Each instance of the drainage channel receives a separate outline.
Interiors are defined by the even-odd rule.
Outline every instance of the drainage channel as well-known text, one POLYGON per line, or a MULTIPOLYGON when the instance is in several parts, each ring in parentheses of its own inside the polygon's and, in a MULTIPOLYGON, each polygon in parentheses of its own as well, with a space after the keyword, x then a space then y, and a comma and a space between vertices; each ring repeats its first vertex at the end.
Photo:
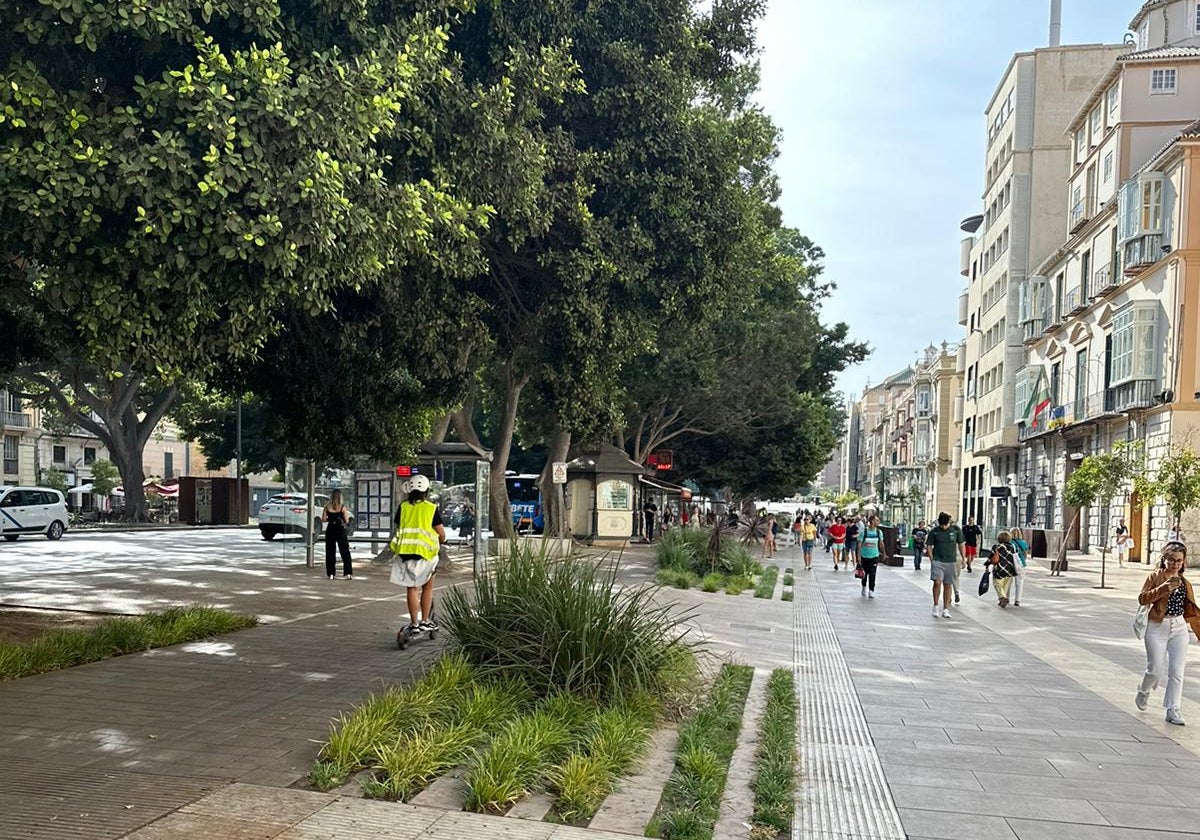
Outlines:
POLYGON ((879 760, 841 648, 838 643, 817 576, 809 576, 806 585, 796 586, 793 613, 793 660, 798 702, 799 778, 793 834, 794 840, 903 840, 906 836, 879 760))

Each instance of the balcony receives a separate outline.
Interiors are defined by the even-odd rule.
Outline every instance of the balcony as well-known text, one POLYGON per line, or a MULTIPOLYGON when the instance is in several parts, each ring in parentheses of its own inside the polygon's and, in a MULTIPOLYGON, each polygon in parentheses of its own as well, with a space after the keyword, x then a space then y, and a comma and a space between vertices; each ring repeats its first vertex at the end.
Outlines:
POLYGON ((955 399, 953 405, 953 422, 957 423, 961 423, 964 417, 964 408, 965 400, 963 395, 959 394, 955 399))
POLYGON ((1125 267, 1124 272, 1125 276, 1134 276, 1160 260, 1163 254, 1162 234, 1146 234, 1126 242, 1122 247, 1123 263, 1125 267))
POLYGON ((1000 429, 980 436, 976 443, 975 453, 979 456, 991 456, 1016 447, 1018 440, 1018 436, 1016 428, 1012 426, 1005 426, 1000 429))
POLYGON ((1151 407, 1160 404, 1156 396, 1162 391, 1158 380, 1136 380, 1111 387, 1107 392, 1105 408, 1110 413, 1114 413, 1151 407))
POLYGON ((1056 311, 1054 306, 1049 306, 1043 313, 1041 321, 1043 334, 1047 334, 1052 332, 1062 325, 1063 320, 1060 314, 1056 311))
POLYGON ((959 345, 956 356, 956 372, 963 375, 966 371, 967 365, 967 348, 965 342, 959 345))
POLYGON ((1094 300, 1101 297, 1114 290, 1119 287, 1119 278, 1113 273, 1111 265, 1106 265, 1095 271, 1093 275, 1092 290, 1093 290, 1092 299, 1094 300))
POLYGON ((32 428, 31 416, 22 412, 4 411, 0 416, 0 425, 5 427, 26 428, 32 428))
POLYGON ((1075 288, 1068 291, 1064 304, 1064 311, 1069 317, 1083 312, 1087 307, 1089 302, 1081 288, 1075 288))
POLYGON ((965 289, 960 295, 958 299, 958 323, 962 326, 966 326, 969 319, 969 310, 968 293, 965 289))
POLYGON ((1031 344, 1036 342, 1042 338, 1044 333, 1048 331, 1048 325, 1045 316, 1039 316, 1026 322, 1022 326, 1023 330, 1022 339, 1025 344, 1031 344))

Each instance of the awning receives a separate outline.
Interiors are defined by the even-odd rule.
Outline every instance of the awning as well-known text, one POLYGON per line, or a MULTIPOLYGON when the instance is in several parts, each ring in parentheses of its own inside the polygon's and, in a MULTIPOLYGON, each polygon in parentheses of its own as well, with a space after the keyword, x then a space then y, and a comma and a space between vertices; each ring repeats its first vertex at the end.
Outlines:
POLYGON ((679 494, 685 488, 660 479, 653 479, 642 476, 638 477, 639 482, 646 485, 667 493, 679 494))
POLYGON ((69 495, 82 495, 94 492, 93 491, 93 483, 87 483, 71 488, 67 491, 69 495))

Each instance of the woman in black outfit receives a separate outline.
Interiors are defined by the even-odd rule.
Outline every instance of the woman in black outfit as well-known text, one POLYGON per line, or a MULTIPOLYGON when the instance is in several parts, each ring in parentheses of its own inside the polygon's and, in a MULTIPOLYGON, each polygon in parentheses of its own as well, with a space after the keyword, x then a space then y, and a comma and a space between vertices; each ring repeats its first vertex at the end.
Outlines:
POLYGON ((335 579, 336 564, 335 559, 335 548, 340 549, 343 565, 343 579, 352 579, 352 563, 347 528, 351 512, 343 505, 341 490, 334 490, 331 494, 330 501, 322 510, 322 520, 325 524, 325 554, 326 572, 330 580, 335 579))

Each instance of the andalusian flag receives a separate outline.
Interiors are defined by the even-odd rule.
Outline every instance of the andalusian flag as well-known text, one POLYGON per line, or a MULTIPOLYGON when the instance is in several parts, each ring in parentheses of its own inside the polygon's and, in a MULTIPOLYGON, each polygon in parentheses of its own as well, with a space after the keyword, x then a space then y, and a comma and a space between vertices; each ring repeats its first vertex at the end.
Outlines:
POLYGON ((1049 387, 1044 368, 1040 368, 1036 381, 1030 393, 1022 414, 1022 419, 1027 426, 1033 424, 1041 413, 1049 407, 1051 401, 1049 387))

